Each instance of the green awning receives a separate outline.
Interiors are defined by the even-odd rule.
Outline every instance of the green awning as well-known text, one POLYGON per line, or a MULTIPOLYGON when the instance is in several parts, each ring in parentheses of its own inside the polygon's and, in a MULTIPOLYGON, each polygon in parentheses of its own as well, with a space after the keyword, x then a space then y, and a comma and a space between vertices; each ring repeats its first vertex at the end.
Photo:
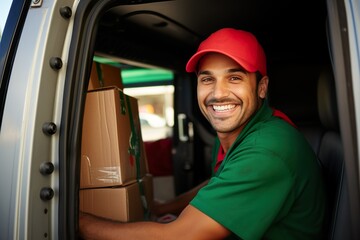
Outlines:
POLYGON ((170 71, 159 69, 147 69, 144 68, 140 69, 128 69, 122 70, 121 74, 122 76, 123 82, 125 85, 128 84, 133 84, 162 82, 172 82, 173 78, 173 73, 170 71))

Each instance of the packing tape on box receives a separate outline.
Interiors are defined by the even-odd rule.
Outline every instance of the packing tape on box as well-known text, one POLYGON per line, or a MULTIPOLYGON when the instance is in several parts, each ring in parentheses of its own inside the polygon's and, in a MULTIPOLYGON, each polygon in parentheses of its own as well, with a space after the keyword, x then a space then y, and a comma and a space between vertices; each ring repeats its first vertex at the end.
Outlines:
POLYGON ((138 183, 141 196, 141 199, 144 210, 144 220, 150 220, 151 215, 148 204, 145 194, 144 187, 144 181, 142 179, 138 179, 138 183))
POLYGON ((112 166, 112 167, 92 168, 91 168, 90 172, 91 172, 90 176, 92 177, 91 182, 97 181, 95 182, 112 183, 120 183, 120 174, 121 176, 120 170, 120 166, 112 166))
POLYGON ((85 174, 89 177, 88 180, 91 185, 94 184, 101 182, 104 183, 116 184, 120 184, 121 175, 121 171, 120 166, 102 167, 98 167, 96 168, 92 166, 90 159, 87 155, 82 155, 82 164, 86 164, 87 166, 87 174, 85 174))
MULTIPOLYGON (((126 114, 126 105, 125 96, 124 96, 125 94, 121 91, 119 91, 120 102, 121 110, 121 114, 124 115, 126 114)), ((130 121, 131 123, 132 119, 132 115, 129 115, 130 121)), ((130 110, 132 109, 130 108, 129 108, 130 110)))
MULTIPOLYGON (((147 202, 143 185, 143 183, 141 180, 140 162, 141 154, 140 140, 141 138, 140 133, 140 129, 137 129, 134 123, 134 122, 129 96, 126 95, 126 101, 129 114, 131 130, 131 135, 129 141, 129 151, 130 155, 134 157, 136 162, 136 170, 137 180, 139 187, 142 203, 144 210, 144 220, 148 220, 150 216, 150 214, 147 202)), ((119 95, 124 95, 121 91, 119 95)))
POLYGON ((100 87, 104 87, 104 82, 102 72, 101 67, 99 62, 95 62, 96 66, 96 70, 98 75, 98 79, 100 86, 100 87))

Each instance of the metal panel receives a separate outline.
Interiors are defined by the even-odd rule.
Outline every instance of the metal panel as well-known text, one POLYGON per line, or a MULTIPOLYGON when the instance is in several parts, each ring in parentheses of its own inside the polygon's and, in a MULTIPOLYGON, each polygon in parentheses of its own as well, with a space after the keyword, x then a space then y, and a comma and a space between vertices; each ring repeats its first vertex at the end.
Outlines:
MULTIPOLYGON (((41 7, 30 8, 21 37, 15 59, 7 94, 0 139, 1 166, 0 171, 1 193, 1 210, 2 216, 1 221, 0 239, 42 239, 50 237, 50 233, 55 234, 57 229, 53 229, 52 220, 56 219, 57 211, 56 205, 58 194, 57 155, 55 151, 58 139, 58 134, 49 122, 54 122, 54 116, 58 115, 55 101, 56 93, 59 82, 59 73, 67 68, 61 68, 61 62, 50 63, 52 59, 61 59, 65 37, 69 23, 69 19, 64 12, 60 13, 64 6, 69 6, 70 1, 44 1, 41 7), (55 166, 54 172, 39 171, 43 163, 49 163, 55 166), (54 197, 51 196, 54 190, 54 197)), ((59 122, 54 123, 59 126, 59 122)))

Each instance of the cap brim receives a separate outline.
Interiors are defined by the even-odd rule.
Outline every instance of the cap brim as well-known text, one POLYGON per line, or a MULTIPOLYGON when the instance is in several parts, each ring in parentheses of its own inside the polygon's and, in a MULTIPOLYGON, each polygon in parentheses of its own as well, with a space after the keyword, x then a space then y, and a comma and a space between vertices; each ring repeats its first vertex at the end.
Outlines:
POLYGON ((189 72, 196 72, 198 63, 199 61, 205 54, 210 53, 219 53, 224 55, 227 56, 232 59, 236 62, 247 71, 250 72, 256 72, 257 70, 256 68, 252 66, 242 59, 236 57, 223 51, 219 51, 218 49, 207 49, 198 52, 192 56, 189 60, 186 65, 186 71, 189 72))

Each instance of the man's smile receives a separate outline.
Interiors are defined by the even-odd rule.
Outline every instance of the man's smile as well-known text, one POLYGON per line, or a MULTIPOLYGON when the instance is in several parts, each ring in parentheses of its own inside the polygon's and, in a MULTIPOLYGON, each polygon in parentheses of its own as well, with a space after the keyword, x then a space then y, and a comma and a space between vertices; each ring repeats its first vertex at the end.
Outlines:
POLYGON ((234 104, 229 104, 225 105, 213 105, 212 107, 215 112, 225 112, 233 109, 237 106, 234 104))

